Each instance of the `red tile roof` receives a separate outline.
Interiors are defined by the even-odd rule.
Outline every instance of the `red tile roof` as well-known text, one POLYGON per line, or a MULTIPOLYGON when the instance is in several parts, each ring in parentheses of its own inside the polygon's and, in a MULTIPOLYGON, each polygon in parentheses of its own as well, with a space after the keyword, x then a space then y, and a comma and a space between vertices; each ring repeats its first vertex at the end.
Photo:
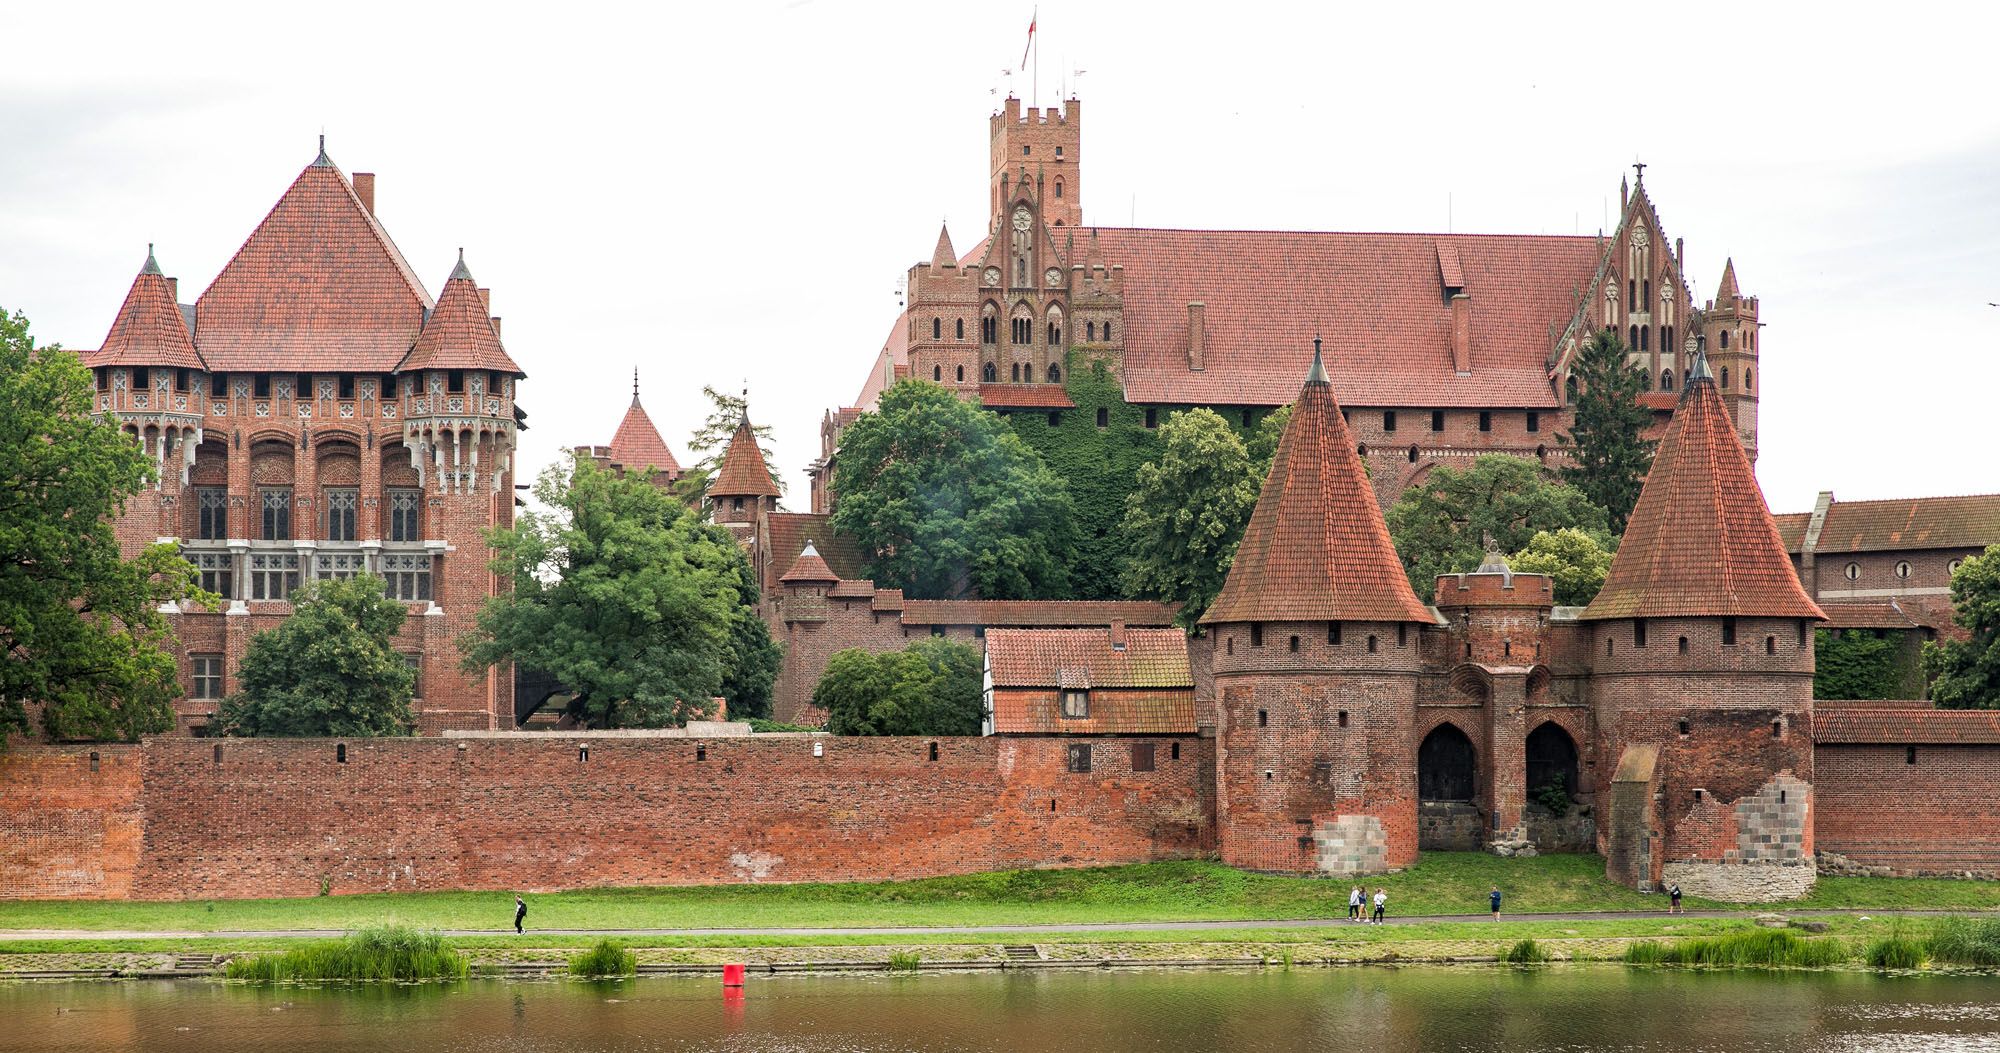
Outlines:
POLYGON ((1859 702, 1817 707, 1814 722, 1815 742, 1822 744, 1958 745, 2000 743, 2000 710, 1953 710, 1917 709, 1892 701, 1878 704, 1859 702))
POLYGON ((981 402, 986 408, 997 409, 1027 408, 1040 409, 1060 409, 1071 408, 1075 405, 1060 384, 1030 384, 996 383, 979 385, 979 395, 981 402))
POLYGON ((746 414, 741 420, 726 449, 715 476, 708 486, 708 494, 720 496, 779 496, 780 491, 772 477, 746 414))
MULTIPOLYGON (((1836 499, 1830 505, 1815 550, 1819 554, 1942 548, 1983 548, 2000 543, 2000 494, 1842 502, 1836 499)), ((1811 513, 1796 513, 1774 517, 1788 551, 1801 552, 1811 513)))
POLYGON ((1203 624, 1264 621, 1397 621, 1431 623, 1435 619, 1413 593, 1316 352, 1220 596, 1201 618, 1203 624))
POLYGON ((995 687, 1192 688, 1187 638, 1180 629, 1126 629, 1124 650, 1115 649, 1110 631, 1102 628, 1064 629, 995 628, 986 633, 986 652, 995 687))
POLYGON ((1075 627, 1107 626, 1114 620, 1122 620, 1129 626, 1170 626, 1176 609, 1169 605, 1148 601, 948 600, 912 600, 904 600, 905 624, 936 625, 1075 627))
POLYGON ((430 311, 414 344, 399 366, 399 370, 440 369, 462 369, 495 371, 520 376, 526 375, 504 350, 498 333, 494 330, 486 305, 461 255, 434 308, 430 311))
POLYGON ((767 552, 773 568, 789 568, 810 540, 833 571, 843 580, 864 578, 864 556, 850 538, 833 530, 830 515, 802 513, 775 512, 767 514, 765 530, 767 552))
POLYGON ((1714 381, 1698 367, 1660 445, 1603 588, 1580 616, 1584 619, 1693 616, 1825 617, 1802 587, 1777 532, 1740 441, 1714 381))
POLYGON ((100 349, 85 356, 86 364, 94 368, 104 366, 158 366, 204 370, 208 368, 194 344, 168 282, 150 252, 145 264, 136 279, 100 349))
POLYGON ((1937 617, 1920 608, 1905 610, 1899 602, 1892 601, 1853 603, 1829 602, 1820 606, 1826 617, 1825 627, 1831 629, 1896 629, 1903 630, 1926 627, 1936 628, 1937 617))
POLYGON ((789 568, 780 578, 780 582, 788 584, 796 583, 801 584, 818 583, 835 584, 840 580, 809 541, 799 556, 794 559, 789 568))
POLYGON ((414 344, 432 300, 389 237, 355 195, 346 177, 323 157, 304 170, 196 303, 195 342, 212 369, 223 371, 335 369, 376 372, 394 371, 414 344))
POLYGON ((610 447, 613 462, 632 470, 648 467, 677 476, 681 470, 680 465, 643 408, 635 389, 632 401, 611 440, 610 447))
POLYGON ((1289 401, 1310 357, 1298 343, 1299 333, 1328 333, 1327 363, 1339 401, 1350 406, 1511 406, 1554 409, 1560 402, 1547 377, 1551 323, 1562 324, 1574 315, 1578 292, 1591 284, 1602 251, 1594 237, 1199 231, 1103 228, 1097 232, 1106 262, 1124 267, 1124 390, 1128 402, 1275 405, 1289 401), (1453 258, 1471 305, 1471 372, 1458 377, 1451 354, 1450 311, 1443 285, 1447 258, 1453 258), (1186 344, 1187 304, 1204 302, 1204 370, 1189 370, 1186 344))
POLYGON ((992 697, 994 732, 1001 734, 1141 734, 1162 735, 1193 734, 1198 729, 1193 689, 1091 689, 1087 718, 1061 717, 1059 688, 995 688, 992 697))

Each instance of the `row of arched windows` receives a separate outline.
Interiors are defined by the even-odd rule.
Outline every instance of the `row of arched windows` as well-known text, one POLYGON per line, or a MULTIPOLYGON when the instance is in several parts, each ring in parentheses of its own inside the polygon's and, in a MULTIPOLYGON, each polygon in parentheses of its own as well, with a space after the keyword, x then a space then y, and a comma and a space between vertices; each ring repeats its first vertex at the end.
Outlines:
MULTIPOLYGON (((1025 302, 1016 306, 1010 319, 1010 343, 1016 345, 1032 345, 1035 339, 1033 311, 1025 302)), ((1045 316, 1045 335, 1049 346, 1061 346, 1064 337, 1062 309, 1060 305, 1050 305, 1045 316)), ((982 311, 981 338, 984 344, 996 343, 997 323, 997 306, 989 302, 982 311)), ((941 332, 941 327, 934 318, 934 335, 941 332)), ((1091 329, 1094 340, 1096 327, 1093 322, 1091 329)), ((1104 326, 1108 339, 1109 323, 1104 326)))
MULTIPOLYGON (((942 319, 934 316, 932 330, 932 340, 942 339, 942 319)), ((955 324, 955 339, 964 340, 965 327, 963 319, 956 319, 955 324)))
MULTIPOLYGON (((1032 364, 1013 363, 1011 369, 1010 380, 1015 383, 1034 382, 1034 368, 1032 364)), ((997 364, 989 362, 984 365, 981 380, 985 383, 998 383, 997 364)), ((1062 379, 1062 371, 1059 365, 1051 363, 1047 366, 1045 375, 1047 383, 1060 383, 1062 379)), ((960 380, 963 378, 962 366, 959 371, 960 380)))

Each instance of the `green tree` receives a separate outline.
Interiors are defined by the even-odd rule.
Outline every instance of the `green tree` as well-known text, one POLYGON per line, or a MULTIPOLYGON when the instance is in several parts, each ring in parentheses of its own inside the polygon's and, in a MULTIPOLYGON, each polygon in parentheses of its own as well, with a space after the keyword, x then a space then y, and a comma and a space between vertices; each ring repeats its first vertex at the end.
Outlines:
POLYGON ((222 702, 216 722, 224 734, 255 737, 391 736, 412 734, 416 723, 411 706, 415 673, 393 646, 407 613, 403 603, 387 598, 384 580, 366 575, 352 579, 311 581, 293 594, 294 611, 278 628, 253 636, 237 674, 242 689, 222 702))
POLYGON ((1257 484, 1261 488, 1262 481, 1268 476, 1278 444, 1289 421, 1292 409, 1291 403, 1275 409, 1256 423, 1246 444, 1246 448, 1257 484))
MULTIPOLYGON (((721 459, 741 420, 747 415, 747 397, 719 391, 711 385, 704 385, 703 394, 711 401, 711 411, 690 438, 687 449, 699 459, 685 469, 675 488, 677 492, 698 502, 705 492, 707 481, 719 467, 721 459)), ((772 453, 772 430, 770 426, 753 424, 752 430, 768 467, 776 463, 772 453)), ((770 473, 773 481, 783 491, 786 485, 774 468, 770 473)))
POLYGON ((1860 630, 1831 630, 1822 628, 1815 631, 1815 657, 1814 698, 1823 700, 1890 699, 1902 696, 1902 678, 1899 674, 1899 640, 1860 630))
POLYGON ((1645 374, 1627 360, 1627 350, 1614 331, 1601 330, 1578 352, 1573 374, 1581 389, 1574 403, 1572 429, 1559 440, 1573 462, 1561 469, 1561 477, 1607 513, 1607 526, 1614 537, 1621 536, 1650 469, 1655 443, 1640 436, 1652 421, 1652 412, 1637 401, 1644 387, 1645 374))
POLYGON ((1181 604, 1177 622, 1192 627, 1221 589, 1259 493, 1259 484, 1242 441, 1219 414, 1203 408, 1174 413, 1161 429, 1161 457, 1138 468, 1136 488, 1128 495, 1123 529, 1128 555, 1123 582, 1130 595, 1181 604))
POLYGON ((827 730, 844 735, 977 735, 981 729, 983 706, 981 695, 982 655, 975 647, 942 639, 920 641, 901 651, 876 654, 857 648, 835 653, 814 691, 813 702, 828 712, 827 730))
POLYGON ((1615 555, 1604 542, 1603 535, 1572 527, 1552 531, 1537 531, 1526 545, 1509 558, 1509 565, 1517 572, 1546 574, 1552 578, 1555 604, 1565 606, 1586 606, 1602 587, 1615 555))
POLYGON ((912 598, 1060 598, 1068 584, 1063 552, 1072 535, 1071 503, 1064 484, 999 417, 928 381, 902 381, 882 393, 878 411, 862 415, 844 431, 835 477, 834 529, 851 536, 869 557, 868 571, 879 584, 904 589, 912 598))
POLYGON ((1422 485, 1406 490, 1384 518, 1417 595, 1430 596, 1437 575, 1474 570, 1484 557, 1484 539, 1490 535, 1502 552, 1524 549, 1537 532, 1576 528, 1600 537, 1608 548, 1604 513, 1578 489, 1549 479, 1535 461, 1502 455, 1482 455, 1463 471, 1441 466, 1433 469, 1422 485))
POLYGON ((546 469, 534 490, 545 511, 526 512, 514 528, 489 532, 495 571, 511 579, 512 591, 489 600, 478 616, 478 630, 461 642, 470 670, 510 661, 546 673, 573 693, 569 712, 580 722, 598 728, 674 726, 707 715, 732 674, 753 685, 769 655, 739 656, 736 646, 755 642, 755 632, 742 622, 759 596, 743 550, 726 529, 705 523, 695 511, 642 478, 613 475, 584 459, 546 469))
POLYGON ((165 651, 171 630, 159 607, 170 602, 215 603, 215 597, 197 590, 195 572, 171 544, 151 545, 131 560, 123 558, 111 523, 129 498, 152 480, 152 462, 117 426, 93 417, 93 377, 75 355, 55 347, 35 349, 25 315, 0 310, 0 750, 8 732, 31 732, 27 703, 36 703, 41 735, 55 741, 129 740, 173 726, 172 700, 180 694, 174 657, 165 651))
POLYGON ((1967 639, 1925 643, 1923 655, 1924 674, 1931 680, 1931 698, 1940 708, 2000 708, 2000 545, 1995 545, 1977 557, 1966 559, 1952 576, 1951 587, 1955 622, 1967 633, 1967 639))
MULTIPOLYGON (((730 625, 730 642, 720 695, 727 701, 729 718, 734 719, 768 718, 772 692, 782 665, 782 648, 771 635, 767 624, 750 605, 740 603, 730 625)), ((756 597, 761 594, 747 558, 739 562, 738 597, 756 597)))

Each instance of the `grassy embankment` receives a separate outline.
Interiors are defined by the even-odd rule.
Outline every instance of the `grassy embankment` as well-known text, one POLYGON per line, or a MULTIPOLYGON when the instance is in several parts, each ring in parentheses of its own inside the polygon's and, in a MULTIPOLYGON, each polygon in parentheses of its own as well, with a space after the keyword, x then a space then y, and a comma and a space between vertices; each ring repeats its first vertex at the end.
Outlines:
POLYGON ((465 955, 434 933, 397 926, 370 926, 337 939, 312 941, 272 953, 240 957, 229 962, 225 970, 228 979, 261 982, 332 981, 410 981, 464 979, 469 975, 469 963, 465 955))
MULTIPOLYGON (((1076 870, 1021 870, 898 882, 831 884, 822 883, 604 889, 529 895, 528 923, 536 929, 1045 925, 1105 922, 1313 919, 1344 916, 1347 882, 1246 873, 1209 862, 1192 861, 1076 870)), ((505 929, 511 922, 512 892, 437 892, 272 899, 163 902, 0 901, 0 929, 70 929, 197 932, 353 928, 386 920, 432 929, 505 929)), ((1638 893, 1604 880, 1602 858, 1578 854, 1510 860, 1479 853, 1427 853, 1420 863, 1399 874, 1367 879, 1365 885, 1389 889, 1391 913, 1399 916, 1484 914, 1488 890, 1497 883, 1505 893, 1507 914, 1662 910, 1663 897, 1638 893)), ((1809 898, 1781 905, 1785 909, 2000 909, 2000 882, 1826 877, 1809 898)), ((1688 897, 1688 909, 1769 910, 1710 902, 1688 897)))

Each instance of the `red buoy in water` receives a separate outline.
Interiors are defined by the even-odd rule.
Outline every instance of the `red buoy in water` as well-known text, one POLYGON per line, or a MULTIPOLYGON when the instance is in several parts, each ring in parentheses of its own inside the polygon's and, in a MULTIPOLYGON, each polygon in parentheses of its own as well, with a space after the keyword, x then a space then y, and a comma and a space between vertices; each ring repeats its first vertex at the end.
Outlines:
POLYGON ((743 988, 745 979, 745 966, 741 964, 725 964, 723 968, 723 987, 728 988, 743 988))

